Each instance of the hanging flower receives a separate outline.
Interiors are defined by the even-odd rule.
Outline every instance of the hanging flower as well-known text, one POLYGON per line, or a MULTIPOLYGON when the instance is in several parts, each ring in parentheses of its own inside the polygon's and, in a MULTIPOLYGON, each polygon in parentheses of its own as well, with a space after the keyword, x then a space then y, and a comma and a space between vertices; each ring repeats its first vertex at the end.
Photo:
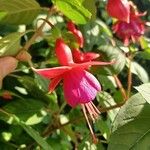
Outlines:
POLYGON ((87 62, 95 59, 99 57, 100 55, 98 53, 90 52, 83 52, 76 48, 75 50, 75 47, 72 51, 73 59, 75 63, 87 62))
POLYGON ((75 24, 71 21, 70 20, 67 24, 67 27, 69 31, 73 33, 77 41, 77 42, 82 49, 84 43, 84 39, 82 34, 80 30, 76 29, 75 24))
POLYGON ((130 15, 130 21, 129 23, 122 21, 118 20, 113 26, 113 30, 120 39, 123 39, 125 47, 126 46, 128 46, 130 42, 130 38, 134 44, 137 40, 138 41, 142 34, 143 35, 145 31, 145 23, 140 19, 140 15, 141 16, 145 15, 145 13, 141 14, 137 12, 132 12, 130 15))
POLYGON ((77 105, 81 105, 82 108, 89 127, 94 140, 96 140, 95 136, 89 123, 89 122, 88 118, 86 114, 86 109, 93 121, 98 117, 100 113, 98 109, 95 106, 92 101, 95 98, 98 91, 101 91, 101 87, 97 79, 90 73, 86 70, 92 65, 108 65, 113 63, 111 62, 107 62, 91 61, 83 63, 74 63, 72 55, 71 50, 64 42, 61 38, 56 40, 56 45, 55 50, 57 58, 61 66, 59 67, 44 69, 34 69, 37 73, 51 80, 49 87, 49 92, 51 92, 54 90, 61 80, 63 80, 63 86, 64 96, 68 104, 72 107, 76 107, 77 105))
POLYGON ((130 5, 128 1, 126 0, 108 0, 107 7, 106 6, 107 11, 110 16, 115 18, 121 21, 128 22, 129 22, 130 12, 130 5))

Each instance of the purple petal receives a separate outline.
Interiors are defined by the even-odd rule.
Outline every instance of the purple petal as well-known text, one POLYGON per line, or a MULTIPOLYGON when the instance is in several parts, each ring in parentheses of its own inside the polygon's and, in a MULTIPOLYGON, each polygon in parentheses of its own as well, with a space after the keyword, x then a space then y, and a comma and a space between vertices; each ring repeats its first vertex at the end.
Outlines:
POLYGON ((87 103, 92 100, 96 97, 97 92, 101 90, 101 87, 97 79, 90 73, 84 70, 78 69, 73 69, 64 75, 64 87, 63 85, 64 91, 64 95, 67 102, 70 106, 74 107, 79 104, 87 103))

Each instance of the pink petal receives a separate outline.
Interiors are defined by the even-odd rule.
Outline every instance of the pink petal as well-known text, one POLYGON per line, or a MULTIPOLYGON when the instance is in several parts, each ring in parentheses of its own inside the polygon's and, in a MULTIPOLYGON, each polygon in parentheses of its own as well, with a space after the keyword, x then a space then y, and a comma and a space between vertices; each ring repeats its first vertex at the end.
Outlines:
POLYGON ((79 104, 88 103, 88 102, 93 100, 96 96, 97 92, 101 90, 101 87, 97 79, 90 73, 84 70, 77 69, 73 69, 68 73, 64 75, 64 86, 63 84, 64 91, 64 95, 67 102, 70 106, 74 107, 79 104))
POLYGON ((88 62, 76 64, 71 64, 70 66, 74 68, 78 68, 82 69, 86 68, 85 69, 92 65, 110 65, 115 63, 115 61, 107 62, 94 61, 90 61, 88 62))
POLYGON ((68 66, 70 64, 74 63, 73 60, 73 58, 71 50, 69 46, 65 43, 63 39, 59 38, 56 40, 55 48, 55 52, 60 65, 64 66, 68 66))
POLYGON ((60 67, 49 68, 43 69, 38 69, 32 68, 33 70, 34 71, 43 76, 50 79, 55 77, 61 75, 67 71, 71 69, 71 67, 67 66, 62 66, 60 67))
POLYGON ((85 54, 84 52, 84 57, 85 61, 84 59, 85 63, 86 61, 90 61, 95 59, 99 57, 100 55, 98 53, 90 52, 86 52, 85 54))
POLYGON ((60 76, 57 77, 51 80, 49 87, 49 93, 53 92, 56 87, 62 79, 62 77, 60 76))

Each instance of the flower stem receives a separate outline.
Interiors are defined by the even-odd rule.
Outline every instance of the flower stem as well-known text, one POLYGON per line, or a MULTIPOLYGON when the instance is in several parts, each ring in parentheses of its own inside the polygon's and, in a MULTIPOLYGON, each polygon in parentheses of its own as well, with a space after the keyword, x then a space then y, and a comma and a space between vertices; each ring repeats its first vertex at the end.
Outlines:
POLYGON ((129 62, 128 75, 128 81, 127 94, 127 100, 130 96, 132 83, 132 75, 131 68, 133 56, 131 54, 129 57, 129 62))
POLYGON ((124 105, 126 101, 124 101, 122 102, 112 106, 103 108, 99 108, 99 109, 101 113, 109 111, 113 109, 118 108, 124 105))
POLYGON ((56 8, 52 7, 49 11, 46 18, 43 23, 41 24, 39 28, 37 28, 36 32, 35 32, 29 41, 24 45, 23 50, 28 50, 33 43, 36 39, 36 38, 40 36, 42 31, 44 27, 47 22, 45 20, 47 20, 51 14, 55 11, 54 9, 56 8))
POLYGON ((122 95, 124 99, 125 102, 127 99, 126 91, 125 90, 120 80, 117 76, 118 75, 115 75, 113 76, 118 87, 119 88, 122 95))

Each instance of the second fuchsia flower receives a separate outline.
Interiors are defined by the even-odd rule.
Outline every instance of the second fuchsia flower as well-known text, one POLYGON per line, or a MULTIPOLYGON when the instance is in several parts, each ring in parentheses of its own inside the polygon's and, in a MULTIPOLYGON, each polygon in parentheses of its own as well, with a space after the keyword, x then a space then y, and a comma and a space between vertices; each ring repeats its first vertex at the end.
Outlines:
POLYGON ((128 2, 127 0, 108 0, 107 7, 107 11, 109 15, 119 20, 113 25, 113 29, 114 33, 116 33, 117 36, 124 41, 124 45, 127 46, 129 45, 131 39, 133 43, 134 42, 138 41, 140 37, 144 34, 145 30, 145 22, 143 22, 140 18, 140 16, 144 16, 146 14, 144 13, 138 13, 135 6, 132 2, 128 2))
POLYGON ((107 9, 106 7, 108 13, 110 16, 115 18, 121 21, 128 22, 129 22, 130 14, 130 5, 128 1, 126 0, 108 0, 107 7, 107 9))
POLYGON ((51 80, 49 87, 49 91, 51 92, 54 90, 61 80, 63 80, 63 89, 65 98, 68 104, 72 107, 74 107, 80 104, 83 110, 84 114, 89 126, 89 127, 94 140, 96 138, 95 137, 91 127, 87 118, 86 111, 87 110, 89 114, 93 121, 97 118, 100 112, 99 111, 95 106, 92 101, 95 98, 98 91, 101 91, 101 86, 98 81, 91 73, 86 70, 92 65, 109 65, 113 63, 114 62, 108 62, 92 61, 81 63, 74 63, 73 58, 71 51, 71 50, 64 42, 61 38, 60 38, 56 40, 56 44, 55 49, 56 55, 59 62, 62 66, 58 67, 43 69, 32 69, 35 71, 39 74, 51 80))
POLYGON ((130 38, 134 43, 139 40, 140 37, 144 34, 145 30, 145 22, 144 22, 140 19, 140 15, 141 16, 145 15, 145 13, 141 14, 137 12, 132 12, 130 15, 130 21, 129 23, 122 21, 118 20, 113 26, 113 30, 120 39, 123 39, 125 47, 126 46, 128 46, 130 42, 130 38))

